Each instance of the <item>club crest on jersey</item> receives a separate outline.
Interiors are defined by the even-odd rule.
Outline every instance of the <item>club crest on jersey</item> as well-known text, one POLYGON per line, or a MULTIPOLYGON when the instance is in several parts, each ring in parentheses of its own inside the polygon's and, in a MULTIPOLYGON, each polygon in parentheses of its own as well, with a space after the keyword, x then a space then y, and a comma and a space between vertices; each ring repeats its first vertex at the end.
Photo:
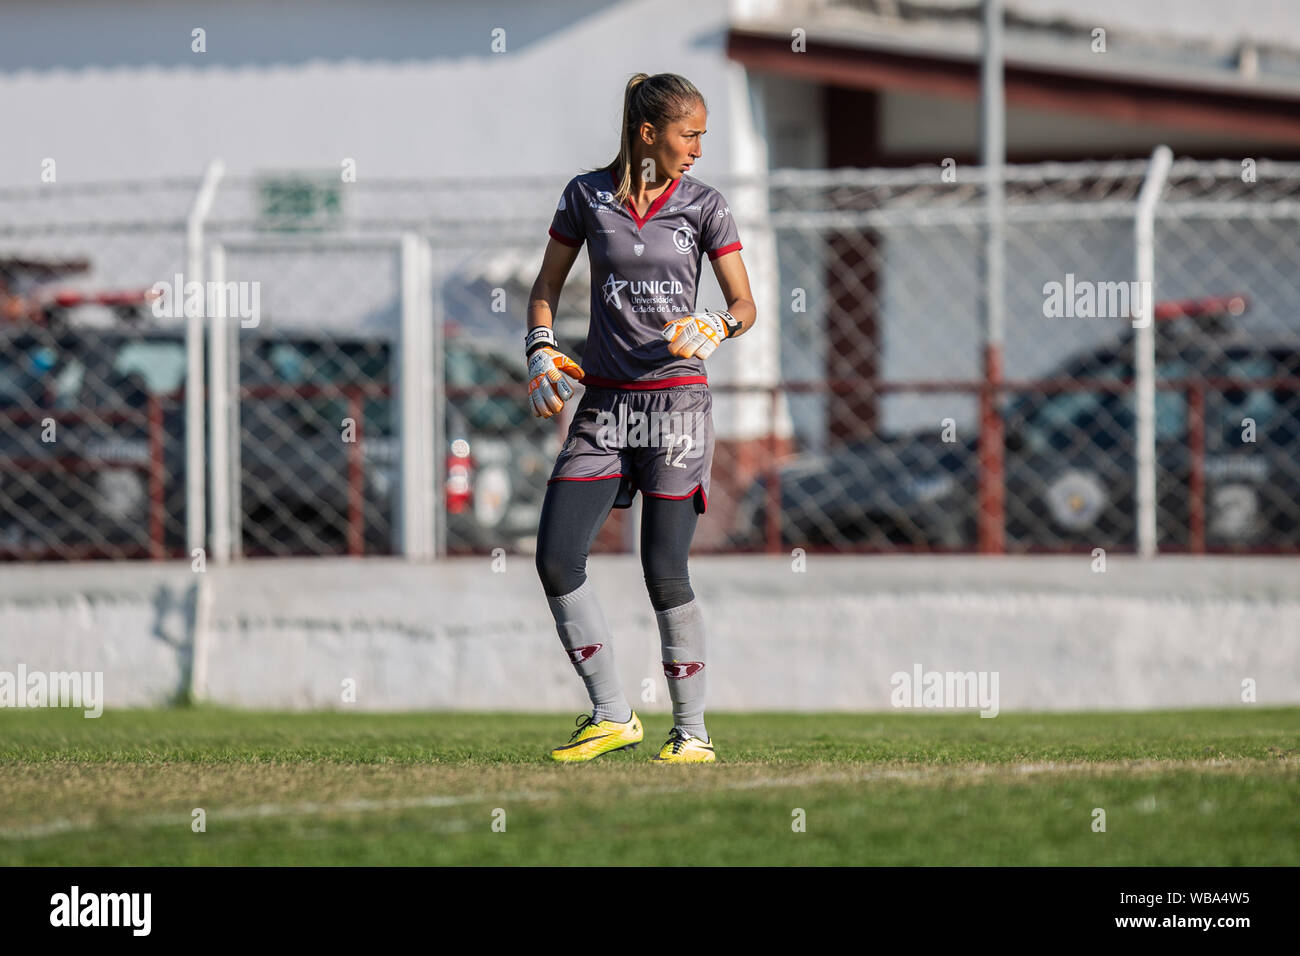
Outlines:
POLYGON ((635 243, 633 248, 635 255, 640 256, 643 254, 645 247, 645 243, 635 243))
POLYGON ((602 643, 577 647, 568 649, 568 654, 572 664, 578 664, 586 660, 591 657, 603 647, 602 643))
POLYGON ((695 244, 695 240, 693 230, 688 226, 682 226, 674 230, 673 237, 674 246, 678 252, 684 254, 689 253, 695 244))
POLYGON ((683 679, 691 676, 700 671, 704 666, 703 662, 675 662, 663 662, 663 666, 666 677, 670 679, 683 679))

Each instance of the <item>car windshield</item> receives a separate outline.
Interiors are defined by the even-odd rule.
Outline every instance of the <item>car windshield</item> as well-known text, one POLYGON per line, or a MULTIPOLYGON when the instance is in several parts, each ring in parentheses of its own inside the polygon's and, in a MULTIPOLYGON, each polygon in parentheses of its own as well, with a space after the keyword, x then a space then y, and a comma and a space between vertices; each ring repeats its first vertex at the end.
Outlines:
MULTIPOLYGON (((1250 425, 1258 432, 1277 431, 1295 435, 1300 419, 1300 395, 1289 389, 1266 386, 1257 388, 1239 387, 1211 390, 1207 398, 1206 416, 1207 434, 1211 442, 1229 446, 1239 446, 1242 442, 1241 434, 1250 425)), ((1284 364, 1267 354, 1238 354, 1226 356, 1216 369, 1216 374, 1236 379, 1259 379, 1288 374, 1284 364)))
POLYGON ((502 354, 474 351, 449 345, 446 354, 446 382, 449 390, 448 401, 474 431, 505 432, 520 428, 526 424, 531 415, 526 402, 526 392, 521 363, 512 362, 502 354))
MULTIPOLYGON (((1100 390, 1050 393, 1022 393, 1006 406, 1006 422, 1021 431, 1032 448, 1061 450, 1085 442, 1105 449, 1134 431, 1133 391, 1113 393, 1100 390)), ((1211 442, 1240 443, 1239 434, 1248 419, 1260 430, 1273 426, 1294 430, 1300 417, 1300 397, 1285 389, 1249 388, 1206 389, 1206 427, 1211 442)), ((1155 389, 1156 437, 1158 441, 1180 441, 1187 437, 1188 403, 1186 390, 1178 388, 1155 389)), ((1264 354, 1237 353, 1220 356, 1213 363, 1209 376, 1250 380, 1285 374, 1285 369, 1274 357, 1264 354)), ((1109 354, 1087 357, 1066 367, 1061 378, 1080 380, 1132 380, 1132 366, 1127 356, 1109 354)), ((1163 356, 1157 362, 1157 381, 1194 381, 1201 376, 1199 364, 1181 356, 1163 356)))
POLYGON ((181 340, 137 340, 124 342, 117 351, 113 364, 113 371, 122 377, 138 373, 150 393, 157 395, 173 393, 183 387, 187 368, 185 345, 181 340))
MULTIPOLYGON (((1104 449, 1113 447, 1132 433, 1134 426, 1132 390, 1118 392, 1081 386, 1080 391, 1064 391, 1046 395, 1032 393, 1020 396, 1009 408, 1007 421, 1023 425, 1025 438, 1035 448, 1060 450, 1084 444, 1104 449)), ((1068 366, 1061 377, 1070 380, 1102 382, 1132 380, 1132 366, 1127 356, 1110 353, 1085 358, 1068 366)), ((1156 437, 1158 441, 1177 440, 1185 435, 1187 426, 1187 403, 1185 393, 1179 390, 1158 388, 1155 395, 1156 437)), ((1181 358, 1161 359, 1157 366, 1157 379, 1164 380, 1193 378, 1195 374, 1190 364, 1181 358)))
POLYGON ((284 424, 292 424, 297 432, 336 432, 353 413, 351 398, 344 390, 351 386, 362 387, 360 428, 362 436, 387 437, 393 434, 391 397, 378 391, 390 383, 390 348, 383 341, 291 341, 255 340, 251 347, 245 343, 242 352, 240 388, 255 395, 262 418, 274 408, 284 424), (294 386, 289 390, 268 394, 260 389, 266 386, 294 386))

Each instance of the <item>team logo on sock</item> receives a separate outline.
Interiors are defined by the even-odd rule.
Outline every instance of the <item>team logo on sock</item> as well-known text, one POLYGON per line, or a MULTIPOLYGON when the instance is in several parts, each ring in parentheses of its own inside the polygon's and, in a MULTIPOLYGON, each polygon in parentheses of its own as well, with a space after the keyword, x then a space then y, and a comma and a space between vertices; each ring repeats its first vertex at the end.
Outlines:
POLYGON ((701 670, 704 666, 704 662, 674 662, 663 662, 663 666, 666 677, 670 679, 681 679, 689 677, 701 670))
POLYGON ((604 646, 601 642, 596 644, 577 647, 568 649, 568 654, 572 663, 576 665, 591 657, 604 646))

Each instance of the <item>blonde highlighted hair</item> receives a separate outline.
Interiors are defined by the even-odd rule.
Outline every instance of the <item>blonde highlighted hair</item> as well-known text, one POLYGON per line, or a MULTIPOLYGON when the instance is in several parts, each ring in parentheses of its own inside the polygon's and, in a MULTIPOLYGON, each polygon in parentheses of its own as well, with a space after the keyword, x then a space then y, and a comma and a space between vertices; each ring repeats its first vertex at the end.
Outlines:
POLYGON ((690 115, 698 105, 708 110, 704 97, 690 81, 677 74, 667 73, 653 74, 637 73, 630 78, 625 89, 619 151, 614 161, 601 168, 610 171, 617 186, 614 196, 617 204, 621 206, 630 194, 634 185, 633 172, 633 145, 643 123, 648 122, 658 131, 663 131, 672 123, 690 115))

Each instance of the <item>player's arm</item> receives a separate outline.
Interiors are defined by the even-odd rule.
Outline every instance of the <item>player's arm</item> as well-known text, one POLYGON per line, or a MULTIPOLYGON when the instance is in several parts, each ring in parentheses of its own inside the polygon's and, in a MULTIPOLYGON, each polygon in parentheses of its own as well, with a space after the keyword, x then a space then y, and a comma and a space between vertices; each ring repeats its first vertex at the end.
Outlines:
POLYGON ((662 331, 671 354, 681 357, 708 358, 722 340, 740 335, 754 324, 756 312, 746 270, 738 250, 712 260, 714 271, 727 304, 726 311, 704 311, 670 321, 662 331))
POLYGON ((756 307, 753 300, 748 273, 738 250, 712 260, 712 267, 727 305, 727 311, 739 324, 738 328, 726 337, 733 338, 747 331, 756 322, 756 307))
POLYGON ((580 252, 581 246, 569 246, 550 237, 545 250, 542 264, 530 294, 528 318, 529 330, 539 325, 553 326, 553 318, 563 286, 580 252))
POLYGON ((584 370, 559 350, 553 333, 554 319, 562 289, 580 250, 580 246, 571 246, 551 238, 546 247, 541 268, 530 292, 528 314, 528 327, 525 339, 526 359, 528 363, 530 403, 535 417, 548 418, 560 411, 574 392, 562 374, 581 379, 584 370))

